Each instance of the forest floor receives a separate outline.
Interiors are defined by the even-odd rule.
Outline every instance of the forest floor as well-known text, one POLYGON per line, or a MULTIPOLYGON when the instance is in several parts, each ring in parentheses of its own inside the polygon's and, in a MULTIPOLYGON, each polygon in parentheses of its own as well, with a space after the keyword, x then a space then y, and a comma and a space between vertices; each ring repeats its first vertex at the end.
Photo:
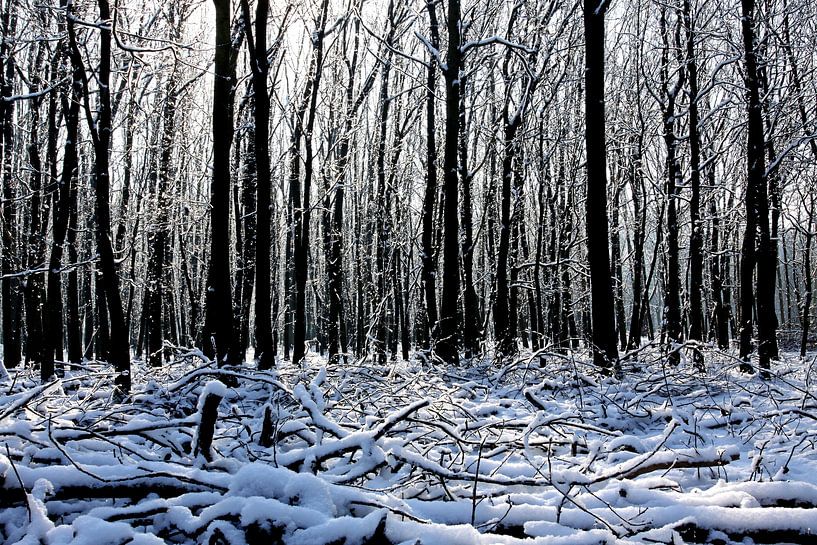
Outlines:
POLYGON ((32 369, 13 370, 0 379, 0 543, 109 545, 166 543, 293 544, 400 544, 411 545, 659 543, 814 543, 817 526, 817 367, 814 353, 806 361, 785 353, 768 380, 738 372, 738 361, 727 353, 707 352, 707 372, 703 376, 688 363, 669 369, 656 349, 645 348, 623 361, 623 378, 603 377, 581 356, 527 355, 503 366, 482 362, 451 369, 414 362, 328 364, 314 353, 302 368, 282 361, 275 371, 261 372, 251 368, 217 369, 193 352, 158 370, 135 364, 133 396, 123 402, 113 396, 111 368, 92 362, 42 386, 32 369), (206 438, 207 397, 213 405, 221 396, 211 449, 192 455, 199 434, 206 438))

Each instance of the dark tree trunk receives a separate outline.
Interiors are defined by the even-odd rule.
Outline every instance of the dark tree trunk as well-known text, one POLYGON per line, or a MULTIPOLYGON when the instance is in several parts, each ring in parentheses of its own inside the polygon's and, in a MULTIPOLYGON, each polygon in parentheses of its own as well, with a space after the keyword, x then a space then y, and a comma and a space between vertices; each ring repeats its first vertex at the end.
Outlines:
MULTIPOLYGON (((98 268, 93 271, 94 293, 95 302, 94 313, 95 336, 94 339, 94 358, 98 361, 102 361, 106 362, 110 360, 110 354, 111 336, 108 306, 108 302, 106 296, 102 271, 98 268)), ((67 308, 71 309, 73 305, 72 302, 72 284, 69 277, 67 308)), ((70 328, 71 319, 69 318, 68 323, 70 328)), ((72 314, 69 309, 68 314, 72 314)))
POLYGON ((231 15, 230 0, 214 0, 215 10, 215 52, 212 123, 213 141, 213 172, 210 187, 210 251, 205 300, 205 322, 202 342, 205 355, 216 360, 219 365, 236 364, 234 345, 236 330, 233 315, 230 268, 230 192, 231 186, 230 163, 230 153, 233 137, 233 106, 235 79, 235 53, 231 43, 230 22, 231 15))
MULTIPOLYGON (((405 266, 405 272, 399 296, 399 313, 401 329, 401 354, 404 361, 409 361, 409 351, 411 347, 409 317, 409 281, 409 269, 405 266)), ((401 259, 400 260, 401 253, 399 249, 395 258, 395 285, 399 282, 401 259)), ((411 252, 408 257, 408 262, 412 262, 411 252)))
POLYGON ((284 286, 285 294, 283 334, 283 360, 289 360, 292 346, 294 309, 295 305, 295 288, 293 270, 294 256, 293 248, 295 224, 294 217, 296 198, 296 191, 300 191, 299 186, 294 185, 296 181, 290 171, 289 182, 289 204, 286 208, 286 234, 284 246, 285 269, 284 274, 284 286))
POLYGON ((592 339, 594 364, 605 369, 618 364, 618 354, 616 343, 613 298, 610 276, 610 261, 608 243, 606 151, 604 89, 604 17, 608 2, 596 0, 584 0, 585 70, 585 111, 586 117, 585 138, 587 162, 587 180, 586 223, 591 291, 592 339))
MULTIPOLYGON (((527 348, 528 346, 534 350, 538 350, 539 344, 538 335, 535 334, 536 326, 535 322, 538 311, 535 301, 535 290, 531 287, 526 287, 524 293, 527 305, 527 314, 520 316, 520 331, 522 334, 523 345, 527 348)), ((521 272, 522 270, 522 264, 527 264, 534 258, 531 254, 529 238, 527 232, 523 209, 520 211, 520 221, 518 225, 521 254, 521 262, 517 265, 516 269, 521 272)), ((522 199, 520 199, 520 207, 524 208, 522 199)), ((535 283, 535 279, 530 280, 535 283)))
POLYGON ((642 147, 641 138, 637 138, 634 144, 635 149, 629 167, 629 176, 632 194, 634 223, 632 271, 632 300, 631 317, 627 350, 635 350, 640 346, 643 327, 643 309, 642 305, 644 298, 643 290, 644 270, 644 251, 647 211, 645 190, 641 167, 642 155, 642 147))
MULTIPOLYGON (((43 197, 43 178, 48 179, 48 172, 44 171, 39 149, 42 97, 32 99, 30 113, 30 135, 27 150, 30 169, 29 182, 31 194, 29 226, 27 245, 26 266, 30 270, 41 266, 46 250, 46 237, 45 226, 48 222, 49 207, 43 197)), ((43 366, 45 347, 43 341, 43 306, 45 298, 43 279, 41 274, 32 274, 24 285, 26 325, 26 360, 37 366, 43 366)), ((35 73, 32 80, 31 90, 36 91, 43 81, 38 71, 45 71, 45 42, 40 42, 37 49, 34 67, 35 73)))
MULTIPOLYGON (((556 223, 556 211, 559 195, 559 183, 554 188, 547 184, 547 209, 550 216, 548 240, 548 257, 553 266, 545 269, 545 284, 551 294, 548 302, 547 325, 547 333, 550 341, 557 350, 565 349, 566 334, 562 330, 562 286, 561 271, 562 267, 560 252, 562 227, 556 223)), ((541 200, 545 199, 544 194, 540 199, 540 230, 544 228, 544 209, 545 205, 541 200)), ((544 191, 541 187, 540 192, 544 191)))
POLYGON ((777 257, 770 252, 771 245, 769 227, 769 205, 764 151, 765 147, 757 56, 754 27, 755 23, 755 0, 742 0, 742 33, 744 50, 747 105, 747 184, 746 207, 747 218, 741 255, 741 332, 740 356, 745 362, 742 367, 746 372, 752 368, 748 361, 752 346, 752 311, 756 302, 758 321, 758 344, 759 364, 763 374, 767 376, 771 358, 776 352, 776 314, 774 306, 774 283, 777 257), (755 266, 757 270, 756 287, 752 285, 755 266))
POLYGON ((355 20, 351 62, 348 67, 348 77, 345 97, 346 105, 346 114, 343 131, 338 147, 336 188, 333 205, 330 231, 328 236, 329 252, 327 258, 327 289, 329 304, 327 331, 329 347, 329 358, 332 363, 339 363, 341 354, 347 353, 347 341, 345 333, 343 310, 343 254, 342 249, 345 188, 346 181, 350 176, 347 172, 354 115, 373 84, 374 77, 367 79, 359 97, 353 100, 359 52, 359 39, 360 19, 355 20))
MULTIPOLYGON (((22 356, 21 331, 21 311, 22 303, 20 277, 15 274, 19 260, 17 245, 17 212, 18 204, 15 198, 17 184, 13 178, 15 167, 14 114, 14 101, 7 99, 12 95, 15 72, 15 64, 10 41, 4 38, 0 51, 0 95, 3 99, 0 103, 0 158, 3 164, 2 174, 3 196, 0 212, 2 220, 2 241, 3 245, 2 258, 2 320, 3 360, 6 367, 15 367, 20 363, 22 356)), ((4 37, 15 36, 16 20, 16 10, 8 6, 2 15, 2 28, 4 37)))
MULTIPOLYGON (((434 220, 434 211, 437 192, 437 168, 435 92, 437 84, 437 67, 433 56, 428 57, 426 72, 426 95, 425 99, 426 119, 426 154, 426 182, 423 202, 421 243, 422 283, 424 290, 424 305, 425 321, 423 338, 425 342, 422 348, 429 349, 437 327, 438 318, 436 292, 436 268, 434 236, 435 231, 434 220)), ((435 50, 439 50, 439 26, 434 2, 429 1, 426 5, 429 14, 430 44, 435 50)))
POLYGON ((136 100, 129 100, 125 122, 124 133, 124 157, 121 198, 119 209, 119 221, 116 232, 115 241, 115 248, 118 252, 123 250, 128 232, 128 215, 131 196, 131 188, 133 173, 133 148, 135 128, 134 123, 136 104, 136 100))
MULTIPOLYGON (((68 260, 67 287, 66 291, 65 312, 66 321, 65 325, 67 356, 69 363, 81 363, 85 351, 82 340, 82 326, 80 314, 80 292, 78 262, 78 243, 79 200, 78 181, 81 177, 77 175, 70 180, 68 204, 69 210, 67 240, 68 260)), ((90 289, 93 273, 85 274, 87 288, 89 296, 85 299, 89 315, 91 310, 92 300, 90 289)), ((89 348, 92 342, 87 342, 89 348)), ((93 328, 89 327, 90 334, 93 328)))
MULTIPOLYGON (((165 301, 170 301, 170 290, 167 284, 166 262, 170 256, 170 207, 169 186, 174 176, 172 160, 176 128, 176 112, 178 96, 176 66, 174 65, 165 90, 165 102, 162 115, 163 124, 160 142, 160 153, 156 183, 157 208, 155 218, 155 230, 150 240, 148 273, 150 301, 148 305, 147 349, 150 366, 161 366, 163 361, 163 344, 167 326, 164 322, 165 301)), ((174 40, 179 40, 184 15, 171 12, 180 19, 175 22, 174 40)))
POLYGON ((269 150, 269 98, 267 83, 269 69, 267 53, 267 20, 269 9, 269 0, 259 0, 256 7, 255 36, 249 30, 249 8, 247 0, 241 0, 248 32, 247 42, 250 53, 254 99, 254 146, 257 177, 256 186, 257 190, 255 262, 256 288, 255 311, 255 355, 259 369, 270 369, 273 363, 274 353, 272 332, 270 271, 271 267, 270 241, 271 219, 271 184, 269 150))
POLYGON ((389 317, 393 315, 392 311, 396 302, 388 293, 388 286, 391 275, 388 261, 392 258, 391 235, 392 228, 391 211, 391 184, 387 184, 386 175, 386 150, 391 100, 389 88, 392 60, 392 51, 395 28, 394 2, 389 2, 388 10, 389 30, 385 40, 386 51, 383 57, 379 103, 379 111, 376 159, 377 179, 377 196, 374 204, 374 236, 376 240, 375 264, 376 290, 374 300, 376 306, 375 319, 375 331, 373 351, 378 363, 385 364, 386 357, 387 332, 389 328, 389 317))
MULTIPOLYGON (((678 195, 678 183, 677 178, 679 174, 675 156, 676 139, 665 131, 665 140, 668 147, 666 192, 667 196, 667 224, 666 228, 667 258, 665 274, 663 332, 666 337, 668 357, 671 364, 676 365, 680 362, 680 354, 678 349, 675 345, 681 343, 683 331, 681 321, 679 247, 678 232, 679 228, 677 207, 678 195)), ((671 131, 675 129, 664 129, 671 131)))
MULTIPOLYGON (((187 294, 187 299, 189 306, 189 318, 187 322, 188 336, 184 341, 190 343, 195 343, 198 336, 197 333, 199 327, 200 305, 198 297, 199 292, 194 286, 187 257, 190 253, 185 242, 185 237, 183 233, 179 231, 178 236, 178 242, 181 256, 181 273, 184 280, 184 288, 187 294)), ((189 210, 185 209, 183 213, 185 221, 189 214, 189 210)))
MULTIPOLYGON (((364 261, 362 245, 356 245, 355 262, 355 289, 356 293, 355 304, 355 352, 358 357, 363 357, 366 349, 364 323, 366 310, 365 305, 365 288, 363 276, 363 261, 364 261)), ((354 223, 356 227, 355 234, 357 240, 362 240, 363 234, 362 220, 360 212, 360 192, 355 193, 353 214, 354 218, 354 223)))
MULTIPOLYGON (((110 201, 109 157, 112 125, 110 97, 111 51, 111 28, 107 26, 100 26, 100 61, 97 77, 99 84, 99 102, 97 119, 92 122, 89 110, 87 115, 94 145, 94 167, 96 232, 102 280, 110 326, 110 348, 109 361, 117 372, 115 383, 122 392, 129 392, 131 386, 129 340, 122 305, 118 278, 112 244, 113 240, 111 225, 110 201)), ((98 0, 98 5, 100 20, 109 21, 111 16, 108 0, 98 0)), ((75 40, 73 47, 77 47, 75 40)))
MULTIPOLYGON (((503 147, 500 220, 500 232, 496 271, 496 297, 493 311, 494 319, 494 328, 497 346, 497 358, 512 356, 516 351, 516 344, 513 333, 515 328, 510 313, 510 288, 508 274, 510 247, 511 225, 512 188, 513 167, 516 143, 515 139, 519 120, 515 119, 516 123, 507 122, 505 126, 503 147)), ((508 99, 505 100, 504 118, 508 121, 508 99)))
MULTIPOLYGON (((772 279, 772 286, 768 289, 769 293, 765 295, 766 287, 758 284, 758 297, 762 296, 770 300, 765 304, 775 311, 774 297, 779 278, 778 271, 778 246, 782 199, 782 191, 780 185, 780 175, 775 167, 768 172, 764 170, 766 189, 766 203, 769 219, 759 225, 762 227, 769 223, 768 235, 764 235, 761 229, 758 244, 758 275, 772 279)), ((768 120, 764 135, 764 147, 770 165, 777 159, 772 131, 775 123, 773 115, 769 111, 771 102, 766 63, 757 62, 757 76, 761 101, 761 113, 768 120)), ((765 349, 770 359, 779 360, 779 353, 776 332, 779 326, 776 310, 769 324, 764 327, 758 323, 759 328, 774 332, 771 336, 767 336, 765 349)), ((769 42, 764 40, 757 47, 755 54, 756 59, 764 57, 769 42)), ((797 94, 802 101, 802 93, 797 94)), ((813 147, 815 139, 810 139, 813 147)))
MULTIPOLYGON (((699 126, 699 113, 698 102, 699 98, 698 73, 695 46, 695 33, 690 0, 684 0, 683 7, 684 25, 686 29, 686 61, 690 99, 689 110, 690 179, 691 192, 690 205, 690 216, 691 230, 689 248, 689 339, 695 341, 702 342, 704 328, 702 296, 704 290, 703 279, 703 230, 700 218, 701 200, 700 195, 701 171, 701 142, 699 126)), ((699 366, 703 364, 703 355, 696 347, 693 352, 694 363, 699 366)))
MULTIPOLYGON (((543 153, 544 149, 542 131, 543 127, 540 127, 540 135, 538 140, 540 162, 540 176, 538 182, 537 196, 538 206, 536 236, 534 259, 534 267, 532 275, 534 291, 536 314, 531 317, 532 332, 535 344, 535 349, 546 346, 545 333, 545 323, 544 319, 545 313, 541 273, 541 264, 543 257, 543 251, 545 224, 545 210, 547 205, 552 202, 549 181, 549 167, 543 153)), ((548 268, 548 286, 555 286, 553 275, 555 259, 555 236, 549 251, 551 264, 548 268)), ((552 319, 556 315, 552 313, 554 306, 550 310, 549 317, 552 324, 557 322, 552 319)), ((551 227, 555 226, 555 222, 551 221, 551 227)), ((551 213, 551 220, 555 219, 551 213)))
POLYGON ((313 34, 313 54, 311 67, 301 104, 296 115, 296 128, 292 138, 291 155, 291 183, 290 190, 294 192, 293 204, 294 208, 293 270, 295 289, 295 302, 293 332, 293 363, 300 363, 306 352, 306 285, 308 277, 308 263, 311 209, 310 205, 314 150, 312 144, 312 136, 317 110, 317 99, 323 67, 325 25, 328 14, 328 0, 323 0, 320 12, 318 24, 313 34), (300 163, 300 146, 302 139, 304 146, 303 200, 301 196, 300 163))
MULTIPOLYGON (((256 284, 256 275, 260 274, 256 268, 257 242, 257 173, 255 140, 256 134, 254 123, 250 123, 245 132, 246 142, 242 154, 240 204, 236 203, 235 209, 242 218, 240 236, 236 237, 242 241, 240 254, 237 247, 237 258, 236 291, 235 296, 237 310, 239 360, 244 361, 250 340, 250 319, 253 291, 256 284)), ((256 317, 256 326, 260 325, 256 317)), ((240 147, 237 142, 236 147, 240 147)))
POLYGON ((626 323, 624 306, 623 279, 621 250, 619 212, 621 185, 617 184, 614 190, 612 213, 611 255, 612 263, 612 269, 611 274, 614 284, 615 317, 619 346, 621 350, 625 350, 627 341, 626 323))
POLYGON ((805 358, 811 322, 811 318, 810 314, 813 297, 813 283, 812 276, 811 257, 815 212, 815 197, 812 193, 808 214, 808 218, 805 235, 803 261, 804 295, 804 300, 801 307, 801 326, 800 357, 805 358))
MULTIPOLYGON (((712 328, 718 347, 725 350, 729 347, 729 309, 723 296, 729 293, 724 287, 724 277, 728 272, 728 264, 727 257, 721 254, 720 240, 721 230, 719 212, 715 198, 710 198, 709 213, 711 220, 710 253, 710 274, 711 296, 713 304, 712 315, 712 328)), ((710 186, 714 188, 715 184, 715 178, 714 165, 709 165, 708 178, 710 186)))
POLYGON ((461 90, 460 81, 460 74, 462 66, 460 0, 449 0, 447 15, 448 45, 444 74, 446 93, 446 108, 443 189, 444 199, 443 208, 443 264, 442 295, 436 343, 436 353, 446 364, 457 364, 459 360, 460 330, 458 303, 460 288, 459 261, 459 243, 458 146, 460 123, 459 107, 461 90))
MULTIPOLYGON (((502 67, 502 73, 506 89, 506 94, 503 106, 504 138, 503 145, 500 225, 500 238, 497 258, 496 299, 494 307, 494 325, 498 355, 509 356, 516 353, 517 320, 515 280, 519 270, 515 267, 519 241, 515 236, 511 247, 511 235, 520 233, 519 222, 524 221, 523 214, 522 191, 524 186, 523 167, 519 156, 520 144, 516 136, 524 121, 528 103, 538 81, 526 76, 523 85, 523 94, 515 110, 511 112, 511 80, 510 65, 515 53, 509 48, 505 54, 502 67), (511 269, 511 277, 509 282, 508 273, 509 265, 511 269), (512 252, 514 259, 509 258, 512 252)), ((518 4, 511 13, 507 28, 509 36, 514 26, 519 10, 518 4)))
POLYGON ((680 362, 680 351, 676 345, 682 343, 683 333, 681 315, 679 247, 679 223, 678 216, 679 184, 681 175, 680 166, 677 156, 679 142, 675 133, 676 113, 676 100, 685 80, 685 71, 683 67, 679 68, 676 82, 670 89, 669 70, 671 45, 669 36, 670 32, 666 18, 666 9, 662 7, 660 23, 663 42, 661 76, 661 84, 665 100, 663 107, 663 136, 666 148, 666 194, 667 204, 666 243, 666 259, 663 327, 662 332, 666 337, 669 363, 676 365, 680 362))
MULTIPOLYGON (((62 170, 54 197, 52 239, 47 276, 46 304, 44 318, 44 336, 45 352, 43 364, 41 368, 41 379, 46 382, 55 374, 55 360, 63 358, 63 309, 61 272, 65 241, 69 223, 70 213, 71 189, 76 183, 75 178, 78 166, 77 147, 80 102, 82 91, 82 63, 73 47, 70 53, 72 76, 70 90, 62 95, 62 105, 66 128, 62 170)), ((69 20, 71 9, 66 0, 62 0, 60 4, 65 11, 65 21, 69 20)), ((60 22, 60 28, 70 27, 73 33, 73 23, 60 22)), ((56 138, 50 134, 54 144, 56 146, 56 138)))
POLYGON ((460 174, 462 189, 461 223, 462 227, 462 246, 461 250, 463 273, 462 279, 463 285, 463 344, 465 358, 469 359, 478 353, 481 335, 479 309, 478 301, 473 279, 473 264, 474 244, 472 213, 472 192, 471 187, 473 175, 469 170, 468 153, 468 128, 466 120, 465 90, 468 86, 464 76, 460 81, 461 93, 459 109, 460 121, 459 153, 460 159, 460 174))

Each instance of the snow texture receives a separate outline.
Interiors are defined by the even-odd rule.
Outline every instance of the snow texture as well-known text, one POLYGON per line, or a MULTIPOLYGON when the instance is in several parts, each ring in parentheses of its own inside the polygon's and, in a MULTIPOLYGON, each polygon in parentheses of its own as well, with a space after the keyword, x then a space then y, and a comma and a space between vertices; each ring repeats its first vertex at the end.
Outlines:
POLYGON ((600 376, 583 355, 544 354, 543 362, 529 354, 503 366, 478 361, 455 368, 428 367, 421 359, 383 366, 361 361, 331 367, 315 355, 302 367, 280 361, 273 372, 261 372, 251 366, 221 369, 194 353, 180 354, 172 364, 160 369, 135 365, 134 395, 125 402, 116 401, 106 365, 95 363, 41 386, 32 369, 16 369, 0 379, 0 543, 27 545, 201 543, 317 545, 355 544, 456 545, 489 544, 812 543, 817 525, 817 486, 815 361, 784 357, 769 380, 742 374, 730 354, 707 352, 708 372, 703 377, 690 366, 667 367, 658 350, 647 347, 626 361, 622 378, 600 376), (210 463, 191 455, 204 398, 212 394, 222 397, 210 463))

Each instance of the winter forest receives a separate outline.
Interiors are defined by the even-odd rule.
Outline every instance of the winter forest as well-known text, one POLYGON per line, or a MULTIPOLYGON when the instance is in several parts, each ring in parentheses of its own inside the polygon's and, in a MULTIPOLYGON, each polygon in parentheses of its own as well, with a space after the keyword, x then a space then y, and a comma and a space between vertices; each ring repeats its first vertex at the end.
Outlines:
POLYGON ((814 325, 817 210, 817 4, 808 0, 0 0, 1 359, 0 368, 0 544, 372 545, 811 544, 817 532, 817 339, 814 325))

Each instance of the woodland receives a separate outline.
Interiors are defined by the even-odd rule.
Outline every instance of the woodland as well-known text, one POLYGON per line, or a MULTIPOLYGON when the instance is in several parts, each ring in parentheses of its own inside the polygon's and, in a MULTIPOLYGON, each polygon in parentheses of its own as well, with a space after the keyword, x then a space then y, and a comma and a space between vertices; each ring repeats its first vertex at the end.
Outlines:
POLYGON ((0 0, 0 340, 0 543, 121 545, 162 543, 352 545, 811 543, 817 530, 817 334, 814 326, 817 213, 817 3, 805 0, 0 0))

